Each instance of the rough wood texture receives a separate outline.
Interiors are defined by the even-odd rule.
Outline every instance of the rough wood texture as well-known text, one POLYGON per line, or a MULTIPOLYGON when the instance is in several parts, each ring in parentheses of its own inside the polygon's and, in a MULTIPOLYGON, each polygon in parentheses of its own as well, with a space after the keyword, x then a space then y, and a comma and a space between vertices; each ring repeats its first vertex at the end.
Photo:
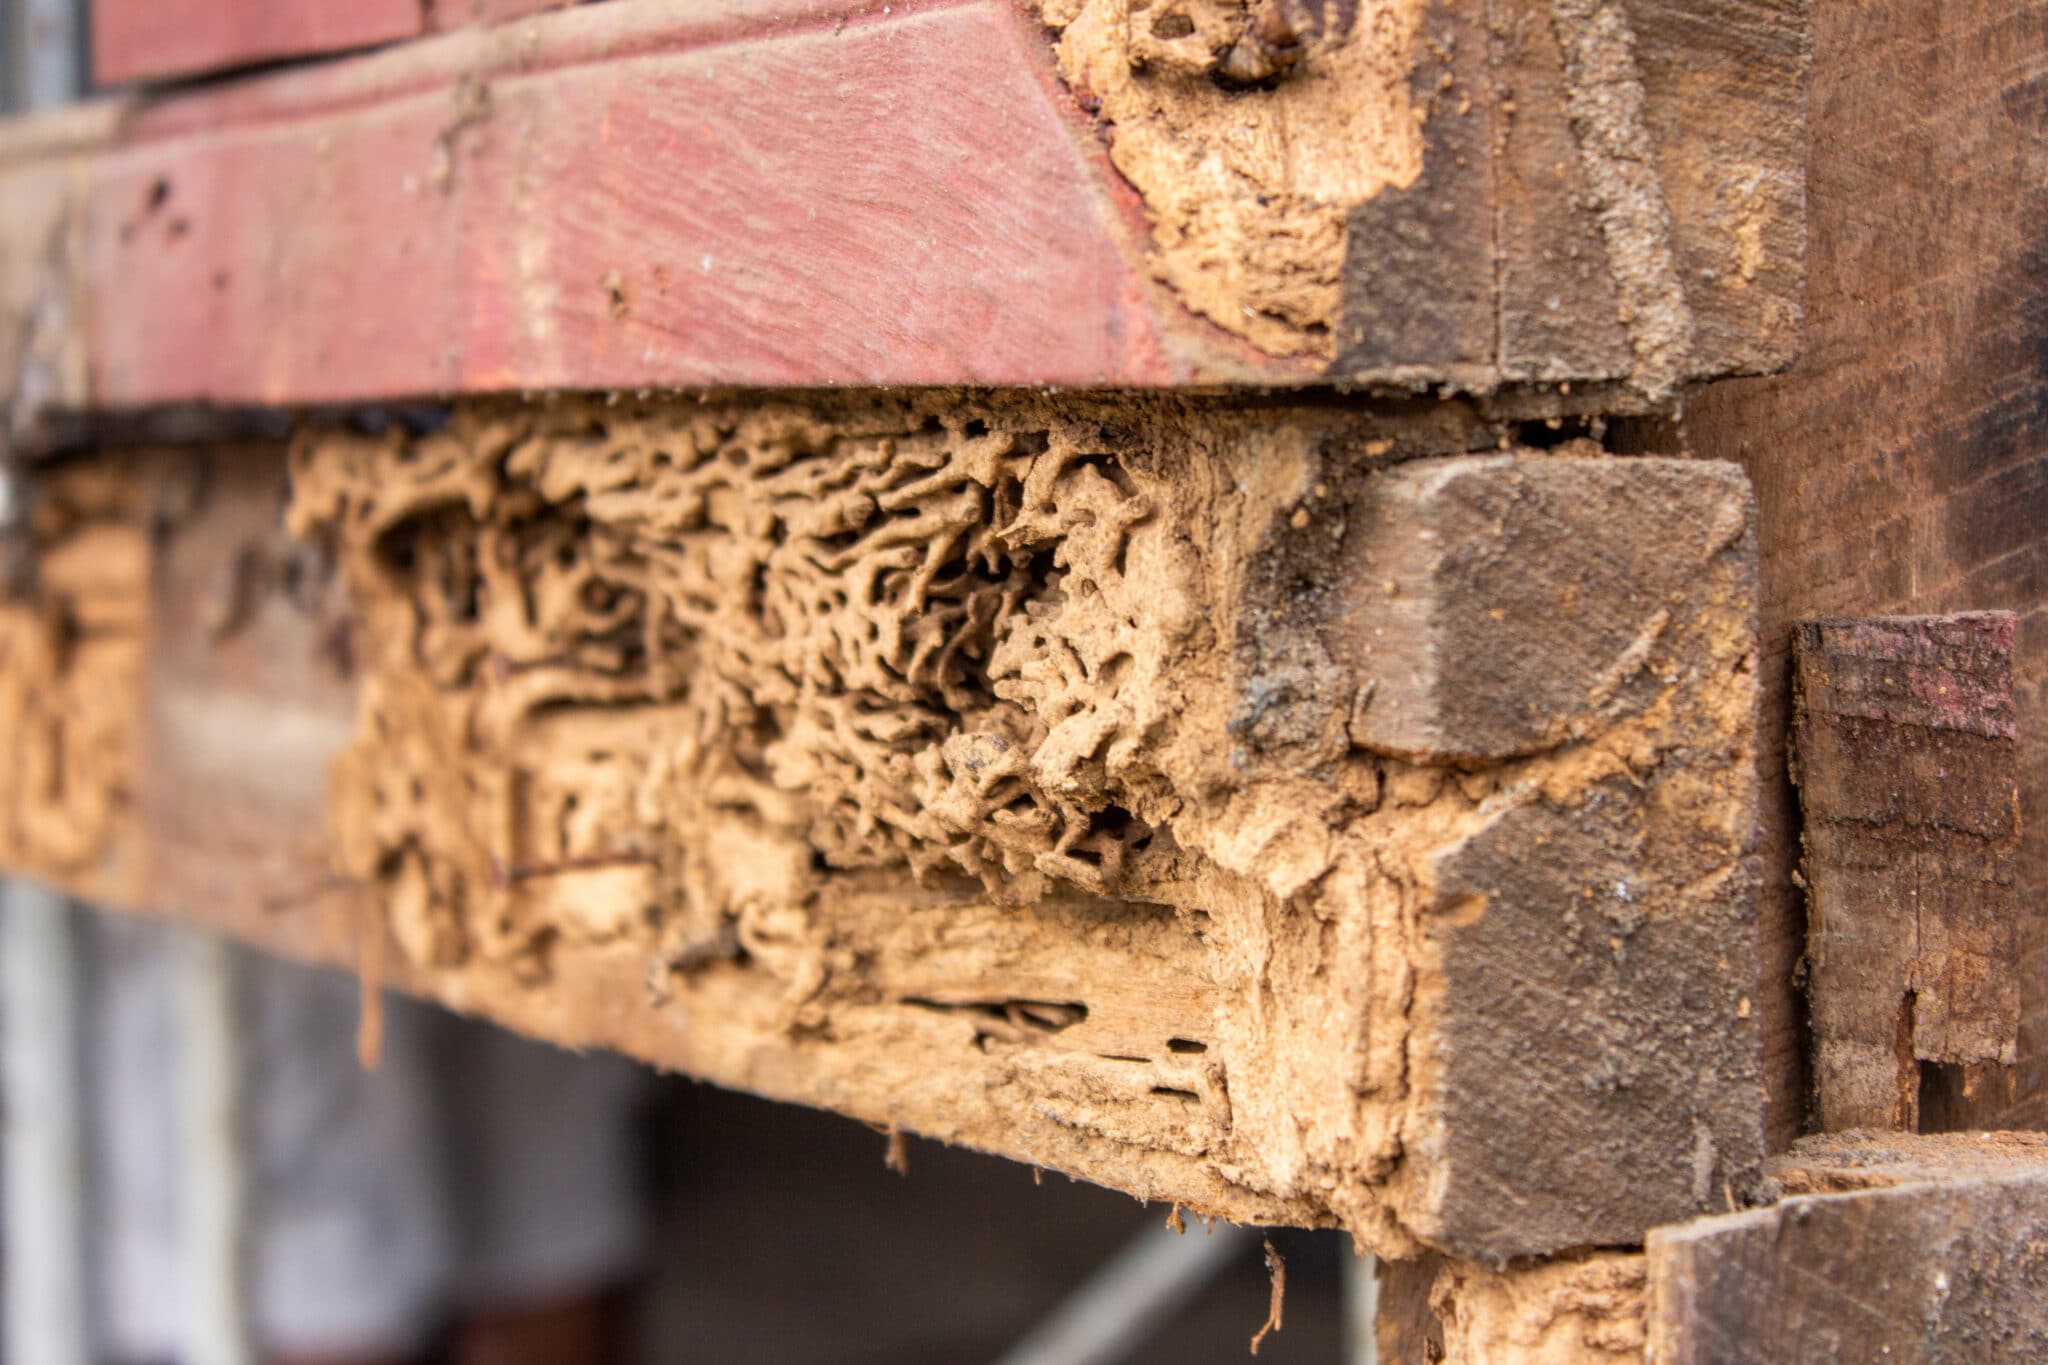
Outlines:
POLYGON ((1437 1363, 1445 1358, 1444 1325, 1431 1304, 1430 1294, 1443 1262, 1437 1254, 1426 1254, 1398 1261, 1381 1260, 1376 1264, 1377 1296, 1374 1339, 1379 1361, 1437 1363))
POLYGON ((2012 693, 2012 613, 1913 618, 1834 618, 1799 623, 1793 639, 1793 780, 1799 789, 1809 910, 1807 950, 1817 1118, 1824 1130, 1918 1127, 1921 1063, 2010 1065, 2015 1058, 2020 988, 2016 961, 2020 912, 2014 880, 2019 829, 2016 721, 2012 693))
MULTIPOLYGON (((84 676, 76 651, 8 649, 34 709, 9 714, 17 744, 86 764, 63 790, 98 803, 61 844, 15 840, 4 858, 117 901, 217 922, 287 952, 349 960, 357 934, 388 935, 397 979, 560 1041, 611 1046, 718 1081, 1005 1154, 1235 1218, 1344 1225, 1387 1252, 1431 1242, 1484 1259, 1620 1241, 1750 1187, 1760 1152, 1746 849, 1752 818, 1751 556, 1746 488, 1722 465, 1562 456, 1440 455, 1347 412, 939 395, 923 399, 466 409, 426 434, 311 431, 294 451, 288 521, 275 458, 159 456, 108 480, 92 464, 54 471, 39 514, 51 561, 131 572, 151 640, 141 677, 84 676), (1390 584, 1372 566, 1408 556, 1391 588, 1445 624, 1432 647, 1450 677, 1601 638, 1615 656, 1570 655, 1601 687, 1508 757, 1376 752, 1351 737, 1377 688, 1414 667, 1413 646, 1360 641, 1390 584), (1508 562, 1576 611, 1463 613, 1508 562), (1643 573, 1612 580, 1544 554, 1562 532, 1643 573), (132 739, 83 753, 41 718, 55 710, 132 739), (1408 513, 1469 543, 1422 572, 1408 513), (159 526, 146 565, 71 548, 84 534, 140 545, 159 526)), ((88 603, 56 572, 10 629, 60 641, 88 603)), ((56 818, 45 791, 27 789, 16 818, 56 818)))
POLYGON ((1980 1133, 1934 1137, 1868 1134, 1807 1139, 1767 1164, 1769 1205, 1652 1230, 1643 1251, 1606 1251, 1493 1267, 1432 1255, 1384 1267, 1377 1327, 1382 1360, 1407 1364, 1734 1365, 1738 1362, 2019 1362, 2041 1360, 2048 1337, 2048 1139, 2038 1134, 1980 1133))
POLYGON ((572 0, 91 0, 92 61, 95 80, 103 85, 185 76, 262 62, 336 52, 404 39, 466 23, 502 19, 576 2, 572 0))
MULTIPOLYGON (((2020 859, 2023 1007, 2019 1068, 1975 1076, 1974 1127, 2048 1125, 2048 933, 2048 804, 2048 542, 2039 534, 2048 487, 2048 301, 2041 252, 2048 228, 2048 5, 2035 0, 1819 0, 1814 15, 1807 317, 1799 362, 1781 378, 1714 384, 1691 396, 1682 424, 1633 448, 1691 451, 1742 462, 1757 484, 1764 569, 1765 755, 1781 753, 1789 722, 1789 632, 1800 617, 2010 609, 2019 613, 2015 657, 2024 826, 2020 859)), ((1791 875, 1797 859, 1794 797, 1780 769, 1765 776, 1762 1006, 1773 1145, 1788 1143, 1804 1119, 1803 1029, 1794 983, 1806 911, 1791 875)))
POLYGON ((1442 1261, 1429 1292, 1431 1308, 1442 1335, 1442 1360, 1448 1365, 1632 1365, 1645 1359, 1645 1265, 1643 1256, 1622 1252, 1593 1252, 1508 1268, 1442 1261))
POLYGON ((1797 1155, 1785 1174, 1823 1190, 1838 1180, 1854 1192, 1801 1194, 1761 1209, 1654 1231, 1648 1241, 1651 1358, 1663 1365, 1688 1365, 1765 1359, 1786 1361, 2019 1362, 2048 1358, 2048 1150, 2003 1136, 1974 1134, 1839 1147, 1797 1155))
POLYGON ((1805 0, 1773 0, 1712 21, 1651 3, 1443 4, 1389 0, 1254 21, 1243 0, 1179 0, 1141 12, 1118 0, 1048 3, 1042 20, 1001 0, 880 5, 635 0, 425 39, 367 56, 171 94, 138 106, 76 189, 89 248, 74 264, 94 407, 337 402, 460 392, 696 385, 1353 383, 1500 391, 1534 412, 1634 408, 1667 400, 1680 380, 1782 365, 1796 335, 1803 187, 1799 166, 1805 0))

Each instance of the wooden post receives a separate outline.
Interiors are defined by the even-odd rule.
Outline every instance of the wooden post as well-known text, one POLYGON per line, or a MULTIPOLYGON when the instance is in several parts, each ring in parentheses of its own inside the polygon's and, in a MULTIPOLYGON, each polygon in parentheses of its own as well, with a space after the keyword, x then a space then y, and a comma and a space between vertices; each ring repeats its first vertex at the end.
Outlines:
POLYGON ((1808 961, 1817 1112, 1822 1129, 1918 1128, 1923 1064, 2013 1064, 2021 994, 2016 959, 2020 918, 2014 866, 2019 839, 2017 726, 2012 690, 2012 613, 1929 618, 1829 619, 1801 622, 1794 635, 1793 773, 1804 819, 1803 872, 1809 898, 1808 961))
POLYGON ((1793 983, 1804 945, 1805 899, 1790 878, 1798 859, 1796 807, 1774 759, 1789 727, 1789 643, 1794 622, 1807 617, 2003 609, 2016 611, 2013 675, 2023 823, 2017 859, 2022 1015, 2018 1066, 1974 1074, 1967 1103, 1943 1106, 1944 1126, 2048 1126, 2048 671, 2048 540, 2040 535, 2048 473, 2048 426, 2040 361, 2048 335, 2039 246, 2048 228, 2048 105, 2031 96, 2048 76, 2048 3, 2029 0, 1827 0, 1814 5, 1807 311, 1800 358, 1783 376, 1706 385, 1688 400, 1683 420, 1625 448, 1688 451, 1741 462, 1756 482, 1760 507, 1765 749, 1774 765, 1764 784, 1761 1007, 1774 1146, 1788 1144, 1804 1120, 1803 1037, 1793 983))

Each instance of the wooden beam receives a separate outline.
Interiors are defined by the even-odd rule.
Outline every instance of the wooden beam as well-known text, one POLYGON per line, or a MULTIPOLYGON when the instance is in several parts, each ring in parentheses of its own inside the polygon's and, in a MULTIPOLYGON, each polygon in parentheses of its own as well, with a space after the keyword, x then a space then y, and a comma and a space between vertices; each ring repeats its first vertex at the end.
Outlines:
MULTIPOLYGON (((1480 5, 1391 0, 1383 17, 1297 35, 1281 70, 1237 86, 1210 49, 1160 37, 1103 0, 1024 13, 1005 0, 640 2, 588 6, 140 101, 70 181, 83 252, 39 267, 41 291, 72 297, 71 323, 90 364, 86 408, 340 403, 460 393, 710 385, 1331 383, 1502 392, 1539 415, 1666 402, 1681 379, 1770 368, 1789 359, 1798 314, 1803 0, 1743 5, 1743 22, 1703 23, 1659 5, 1529 4, 1497 30, 1480 5)), ((0 198, 47 169, 35 151, 0 138, 0 198)), ((1247 23, 1239 0, 1224 0, 1202 25, 1247 23)))
POLYGON ((1808 1139, 1768 1163, 1770 1203, 1651 1230, 1644 1250, 1589 1251, 1512 1265, 1478 1264, 1435 1255, 1392 1265, 1383 1273, 1379 1325, 1381 1359, 1467 1365, 1511 1361, 1542 1365, 1687 1365, 1746 1360, 1879 1360, 1908 1362, 2038 1359, 2048 1346, 2048 1262, 2038 1232, 2048 1208, 2048 1140, 2037 1134, 1979 1133, 1933 1137, 1878 1133, 1808 1139))
POLYGON ((93 77, 102 85, 186 75, 264 61, 358 48, 416 36, 423 31, 426 4, 413 0, 92 0, 93 77))
POLYGON ((1917 1362, 2039 1359, 2048 1349, 2048 1255, 2039 1233, 2048 1212, 2048 1148, 2037 1135, 1972 1134, 1896 1141, 1873 1139, 1809 1148, 1785 1164, 1781 1179, 1800 1192, 1768 1207, 1653 1232, 1648 1243, 1651 1359, 1677 1365, 1745 1358, 1764 1344, 1773 1358, 1917 1362))
POLYGON ((399 41, 472 24, 503 21, 578 2, 574 0, 92 0, 92 61, 96 83, 110 85, 185 77, 280 60, 324 55, 399 41))
POLYGON ((2021 915, 2013 876, 2019 835, 2017 738, 2012 688, 2013 614, 1988 613, 1942 617, 1832 618, 1799 623, 1794 636, 1793 777, 1802 807, 1816 1108, 1822 1129, 1918 1128, 1923 1065, 2013 1064, 2021 989, 2016 960, 2021 915))
POLYGON ((1795 798, 1776 759, 1789 732, 1789 635, 1799 618, 2009 609, 2019 614, 2013 663, 2023 792, 2019 882, 2023 995, 2019 1066, 2000 1076, 1977 1077, 1974 1112, 1949 1121, 1975 1127, 2044 1126, 2048 1111, 2048 747, 2048 544, 2038 535, 2048 477, 2048 410, 2040 401, 2048 325, 2038 249, 2048 225, 2048 110, 2037 95, 2048 74, 2048 3, 1993 0, 1825 0, 1815 6, 1807 310, 1801 360, 1781 378, 1711 384, 1690 398, 1683 422, 1623 449, 1689 451, 1743 463, 1758 487, 1763 574, 1765 788, 1762 1007, 1774 1146, 1798 1133, 1806 1104, 1802 1010, 1793 984, 1804 948, 1804 899, 1790 878, 1798 858, 1795 798))
POLYGON ((1622 1242, 1749 1188, 1760 1152, 1751 962, 1751 556, 1746 488, 1727 468, 1698 462, 1460 453, 1355 412, 1013 397, 468 407, 435 431, 309 431, 293 451, 289 502, 275 450, 174 452, 52 469, 40 499, 41 597, 6 616, 0 734, 16 763, 0 858, 116 902, 219 925, 282 952, 351 963, 558 1042, 613 1047, 708 1079, 993 1151, 1237 1219, 1342 1225, 1390 1253, 1429 1243, 1482 1259, 1622 1242), (1426 652, 1448 687, 1536 657, 1572 673, 1505 747, 1402 732, 1392 753, 1373 719, 1426 652))

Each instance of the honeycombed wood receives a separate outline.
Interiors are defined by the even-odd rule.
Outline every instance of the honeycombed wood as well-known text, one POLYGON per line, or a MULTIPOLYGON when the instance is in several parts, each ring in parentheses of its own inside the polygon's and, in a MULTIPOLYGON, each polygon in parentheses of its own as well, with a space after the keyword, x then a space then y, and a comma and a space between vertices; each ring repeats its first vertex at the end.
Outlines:
MULTIPOLYGON (((58 296, 87 363, 79 384, 40 395, 52 411, 386 400, 444 393, 698 385, 1350 383, 1501 391, 1535 412, 1644 407, 1686 379, 1767 369, 1790 358, 1799 298, 1804 0, 1744 4, 1732 15, 1654 4, 1373 2, 1337 9, 1253 60, 1271 72, 1236 84, 1211 43, 1251 23, 1244 0, 1177 0, 1142 17, 1118 4, 902 3, 639 0, 581 7, 401 44, 378 53, 137 99, 64 178, 64 208, 83 250, 38 266, 38 290, 58 296)), ((52 166, 18 136, 0 147, 0 196, 11 200, 52 166)), ((299 8, 263 7, 289 28, 299 8)))
POLYGON ((7 865, 315 959, 387 965, 391 980, 562 1043, 614 1047, 712 1080, 989 1150, 1236 1219, 1343 1225, 1388 1253, 1429 1244, 1487 1259, 1622 1242, 1751 1188, 1760 1150, 1751 960, 1753 554, 1746 486, 1725 465, 1554 454, 1463 454, 1345 412, 1015 398, 476 408, 425 434, 310 431, 294 449, 289 504, 276 449, 172 451, 51 468, 39 499, 40 594, 6 609, 0 737, 17 770, 0 842, 7 865), (1447 689, 1500 687, 1519 661, 1546 659, 1555 687, 1477 748, 1375 720, 1424 657, 1447 689))

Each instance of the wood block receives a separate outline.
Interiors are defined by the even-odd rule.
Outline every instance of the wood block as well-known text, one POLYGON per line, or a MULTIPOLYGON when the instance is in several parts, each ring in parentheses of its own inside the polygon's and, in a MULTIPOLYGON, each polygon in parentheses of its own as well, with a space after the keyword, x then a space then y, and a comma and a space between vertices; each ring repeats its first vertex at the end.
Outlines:
POLYGON ((2048 1149, 2037 1135, 1974 1134, 1940 1138, 1874 1139, 1798 1152, 1784 1164, 1787 1186, 1814 1188, 1767 1207, 1652 1232, 1648 1245, 1650 1359, 1677 1365, 1758 1359, 1939 1362, 2036 1360, 2048 1352, 2048 1249, 2039 1232, 2048 1213, 2048 1149))
MULTIPOLYGON (((64 654, 12 652, 24 687, 133 737, 106 765, 105 818, 63 844, 12 842, 0 857, 126 904, 221 926, 286 953, 347 962, 527 1031, 1028 1161, 1233 1219, 1345 1226, 1381 1250, 1498 1258, 1622 1241, 1748 1190, 1760 1156, 1749 920, 1753 573, 1744 485, 1711 463, 1484 454, 1349 410, 1016 395, 467 407, 421 431, 311 428, 294 447, 288 496, 275 452, 156 453, 111 481, 140 504, 124 517, 65 490, 100 464, 51 471, 44 552, 147 518, 141 676, 110 682, 73 674, 64 654), (1583 621, 1656 620, 1605 698, 1532 748, 1475 762, 1467 745, 1394 756, 1353 742, 1361 700, 1421 665, 1412 645, 1362 647, 1364 567, 1414 544, 1407 512, 1443 497, 1494 507, 1498 481, 1530 508, 1506 527, 1436 509, 1430 522, 1532 578, 1578 579, 1583 621), (1577 496, 1620 479, 1697 528, 1690 573, 1662 578, 1674 549, 1624 524, 1596 528, 1577 496), (1547 514, 1644 567, 1640 585, 1544 561, 1547 514)), ((1444 678, 1479 677, 1501 637, 1447 633, 1434 646, 1444 678)), ((1415 568, 1406 591, 1465 621, 1456 599, 1493 581, 1415 568)), ((56 576, 16 629, 48 629, 74 608, 56 576)), ((1515 601, 1506 619, 1531 650, 1559 624, 1515 601)), ((53 745, 37 711, 6 717, 25 744, 53 745)))
MULTIPOLYGON (((1035 15, 1008 3, 639 0, 466 29, 331 63, 268 72, 141 100, 74 189, 90 236, 66 287, 88 300, 74 324, 90 362, 92 409, 381 401, 454 393, 720 385, 983 384, 1130 386, 1361 384, 1499 394, 1513 412, 1607 411, 1668 404, 1683 381, 1782 365, 1797 333, 1804 0, 1772 0, 1707 20, 1653 4, 1531 3, 1499 21, 1480 4, 1390 0, 1250 36, 1247 0, 1176 0, 1142 20, 1119 0, 1047 0, 1035 15)), ((305 3, 262 5, 259 34, 227 0, 146 9, 203 48, 315 41, 305 3)), ((379 32, 422 15, 331 4, 319 20, 379 32)), ((155 51, 114 28, 107 43, 155 51)))
POLYGON ((1700 564, 1745 531, 1746 495, 1734 474, 1670 461, 1561 460, 1549 465, 1507 457, 1412 464, 1377 481, 1373 514, 1385 532, 1361 544, 1350 581, 1358 585, 1344 635, 1361 665, 1379 654, 1415 659, 1413 672, 1393 674, 1361 700, 1349 730, 1354 743, 1386 753, 1490 762, 1551 749, 1596 727, 1610 709, 1629 707, 1624 685, 1643 685, 1643 667, 1700 564), (1702 520, 1698 486, 1710 477, 1723 479, 1727 495, 1702 520))
POLYGON ((1793 772, 1804 816, 1804 874, 1809 896, 1810 997, 1817 1109, 1824 1129, 1917 1127, 1922 1064, 2012 1063, 2021 1001, 2016 959, 2020 918, 2014 866, 2019 834, 2017 734, 2012 686, 2012 613, 1938 617, 1816 620, 1801 623, 1794 636, 1793 772))
POLYGON ((2018 1361, 2038 1359, 2048 1344, 2048 1254, 2038 1233, 2048 1202, 2048 1140, 2037 1134, 1981 1133, 1935 1137, 1868 1134, 1811 1138, 1768 1163, 1771 1203, 1652 1230, 1644 1250, 1583 1252, 1509 1265, 1483 1265, 1433 1255, 1383 1268, 1378 1320, 1381 1359, 1461 1365, 1691 1365, 1759 1361, 2018 1361))
POLYGON ((1433 1362, 1445 1359, 1443 1323, 1431 1302, 1431 1293, 1443 1261, 1437 1254, 1427 1254, 1399 1261, 1378 1261, 1375 1267, 1376 1287, 1374 1341, 1379 1360, 1433 1362))

